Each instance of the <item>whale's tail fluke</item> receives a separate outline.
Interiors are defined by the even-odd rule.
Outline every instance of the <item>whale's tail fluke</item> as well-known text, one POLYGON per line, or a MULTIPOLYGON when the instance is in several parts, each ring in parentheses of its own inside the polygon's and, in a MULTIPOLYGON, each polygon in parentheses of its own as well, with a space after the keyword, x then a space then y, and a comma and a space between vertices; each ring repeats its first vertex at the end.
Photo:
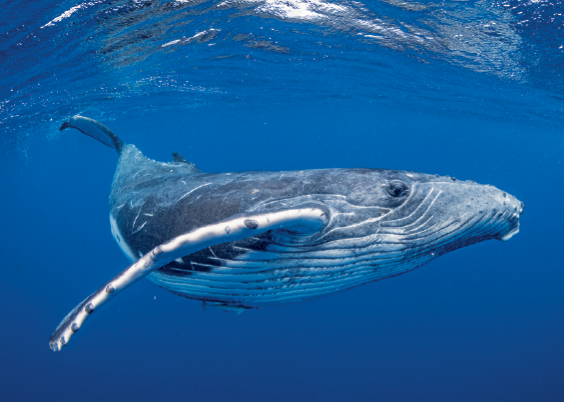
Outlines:
POLYGON ((108 128, 102 124, 92 119, 77 115, 66 121, 61 125, 60 130, 61 131, 67 128, 74 128, 91 137, 114 149, 119 153, 124 145, 120 138, 116 135, 108 128))

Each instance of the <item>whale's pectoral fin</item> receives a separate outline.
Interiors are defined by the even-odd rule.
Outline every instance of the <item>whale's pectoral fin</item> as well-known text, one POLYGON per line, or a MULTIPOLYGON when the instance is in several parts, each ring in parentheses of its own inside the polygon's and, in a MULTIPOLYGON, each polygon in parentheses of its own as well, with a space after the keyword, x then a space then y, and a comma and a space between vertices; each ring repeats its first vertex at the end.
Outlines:
POLYGON ((77 115, 64 122, 59 129, 61 131, 67 128, 74 128, 80 131, 84 134, 96 139, 111 148, 116 149, 119 154, 123 146, 123 143, 119 137, 112 132, 109 128, 94 120, 89 118, 77 115))
POLYGON ((59 351, 81 327, 90 315, 122 291, 150 273, 162 267, 178 258, 192 254, 207 247, 223 243, 240 240, 273 230, 285 230, 306 235, 317 233, 326 226, 329 220, 329 214, 323 207, 316 204, 312 204, 297 208, 234 216, 226 220, 199 228, 176 237, 167 242, 156 247, 105 284, 80 304, 66 316, 51 336, 49 342, 52 350, 59 351))

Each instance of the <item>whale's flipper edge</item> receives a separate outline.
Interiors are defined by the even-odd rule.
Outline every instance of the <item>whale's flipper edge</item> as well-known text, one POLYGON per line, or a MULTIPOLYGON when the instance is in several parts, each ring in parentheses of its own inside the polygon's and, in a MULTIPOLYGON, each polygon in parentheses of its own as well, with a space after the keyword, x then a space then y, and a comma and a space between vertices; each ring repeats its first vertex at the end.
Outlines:
POLYGON ((305 234, 314 234, 323 229, 329 221, 328 211, 316 204, 309 204, 298 208, 273 211, 255 214, 240 214, 219 222, 201 227, 176 237, 154 248, 102 286, 94 293, 87 298, 68 314, 59 325, 49 339, 50 348, 54 351, 60 351, 80 328, 89 317, 93 313, 119 293, 154 271, 177 259, 194 253, 207 247, 223 243, 240 240, 258 235, 273 230, 285 230, 305 234))
POLYGON ((106 126, 92 119, 78 115, 71 118, 67 121, 63 122, 59 130, 61 131, 67 128, 74 128, 106 145, 106 146, 115 149, 119 154, 124 144, 121 139, 116 135, 106 126))

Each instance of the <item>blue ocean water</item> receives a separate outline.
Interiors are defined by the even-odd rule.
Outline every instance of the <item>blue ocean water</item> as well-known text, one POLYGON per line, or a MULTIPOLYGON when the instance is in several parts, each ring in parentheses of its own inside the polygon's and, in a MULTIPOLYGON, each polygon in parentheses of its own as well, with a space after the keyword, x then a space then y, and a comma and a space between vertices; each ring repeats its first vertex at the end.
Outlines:
POLYGON ((0 399, 4 401, 178 400, 205 401, 564 401, 564 278, 562 253, 563 139, 564 62, 563 3, 554 1, 349 1, 341 0, 47 1, 31 4, 21 1, 3 1, 0 19, 0 125, 2 240, 0 362, 0 399), (450 253, 415 271, 315 301, 250 311, 238 316, 211 309, 202 312, 200 303, 175 296, 143 279, 98 312, 59 354, 48 348, 48 338, 62 318, 80 301, 129 264, 109 234, 108 197, 117 157, 114 151, 77 132, 57 130, 63 120, 77 113, 100 121, 155 160, 168 161, 176 151, 206 172, 358 167, 412 170, 493 184, 526 203, 520 233, 508 242, 489 241, 450 253))

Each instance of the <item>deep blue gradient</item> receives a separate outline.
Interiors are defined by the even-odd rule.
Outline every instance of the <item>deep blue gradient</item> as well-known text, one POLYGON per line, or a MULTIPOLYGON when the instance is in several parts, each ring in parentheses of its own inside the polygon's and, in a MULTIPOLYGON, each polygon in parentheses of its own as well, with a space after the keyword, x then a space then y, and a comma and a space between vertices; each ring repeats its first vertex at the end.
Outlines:
POLYGON ((31 12, 22 1, 5 2, 0 22, 0 89, 2 252, 0 288, 0 400, 5 401, 391 401, 564 401, 564 269, 563 250, 564 148, 562 108, 564 104, 562 6, 560 2, 447 2, 441 3, 268 1, 264 2, 154 2, 92 1, 68 16, 41 28, 79 3, 44 1, 31 12), (453 252, 416 271, 316 301, 250 311, 238 316, 211 309, 202 312, 200 303, 177 297, 143 279, 96 313, 63 351, 54 355, 47 340, 61 319, 79 302, 128 264, 108 230, 108 195, 117 159, 116 152, 75 131, 57 132, 63 118, 79 113, 102 121, 126 142, 135 144, 149 157, 167 162, 176 151, 206 172, 353 167, 386 168, 435 173, 497 186, 526 203, 520 233, 508 242, 489 241, 453 252))

